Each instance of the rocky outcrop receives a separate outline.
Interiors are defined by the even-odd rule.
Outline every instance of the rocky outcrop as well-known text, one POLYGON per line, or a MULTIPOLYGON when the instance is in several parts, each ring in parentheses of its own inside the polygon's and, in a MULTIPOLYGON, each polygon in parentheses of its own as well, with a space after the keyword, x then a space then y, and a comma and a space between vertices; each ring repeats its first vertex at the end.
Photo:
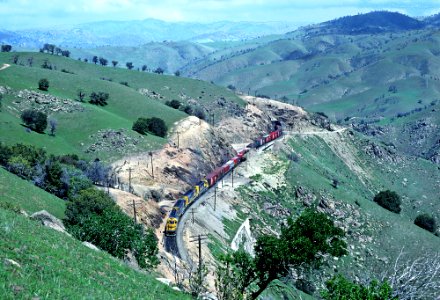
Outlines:
POLYGON ((93 143, 85 147, 84 153, 103 152, 112 152, 117 151, 118 153, 127 154, 134 152, 137 148, 137 146, 143 138, 142 136, 132 136, 135 134, 130 134, 127 129, 103 129, 94 134, 90 136, 90 140, 94 141, 93 143))
POLYGON ((36 212, 32 214, 30 218, 37 221, 41 222, 41 224, 45 226, 66 234, 71 235, 66 232, 66 230, 61 220, 60 220, 43 209, 42 211, 36 212))
POLYGON ((80 103, 69 99, 64 99, 48 94, 44 94, 39 92, 27 90, 21 90, 13 94, 21 100, 16 100, 12 103, 21 111, 31 108, 35 110, 45 112, 46 114, 57 113, 64 113, 81 112, 85 110, 84 106, 80 103))

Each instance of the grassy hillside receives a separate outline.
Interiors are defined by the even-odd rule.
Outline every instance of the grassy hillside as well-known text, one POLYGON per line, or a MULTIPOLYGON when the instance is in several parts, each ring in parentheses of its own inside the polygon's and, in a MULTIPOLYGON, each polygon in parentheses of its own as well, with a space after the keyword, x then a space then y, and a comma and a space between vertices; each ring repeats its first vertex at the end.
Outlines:
POLYGON ((371 140, 363 138, 360 134, 346 132, 341 134, 330 134, 322 137, 310 135, 290 137, 285 145, 271 153, 266 153, 262 173, 252 178, 254 183, 240 188, 244 204, 239 207, 253 207, 250 216, 254 232, 267 232, 267 228, 278 231, 283 219, 290 215, 296 217, 308 206, 313 206, 330 215, 338 226, 344 228, 347 238, 349 254, 341 259, 326 261, 319 272, 311 272, 309 279, 318 288, 323 288, 323 283, 337 272, 353 278, 380 278, 403 248, 405 252, 405 259, 414 259, 425 253, 436 253, 440 246, 440 238, 414 225, 414 218, 421 213, 431 213, 438 219, 440 215, 440 200, 438 192, 440 188, 440 174, 436 165, 421 159, 406 158, 393 153, 389 147, 371 140), (392 213, 373 202, 374 195, 380 191, 389 189, 396 191, 402 198, 402 212, 398 214, 392 213), (281 185, 275 188, 269 184, 274 178, 278 178, 281 185), (383 151, 375 153, 370 150, 373 143, 383 151), (274 215, 274 210, 265 210, 274 205, 279 215, 274 215), (334 179, 338 180, 337 189, 333 185, 334 179))
POLYGON ((108 59, 108 64, 112 65, 111 61, 118 61, 118 66, 124 68, 127 62, 132 62, 136 69, 142 69, 143 64, 147 66, 149 70, 153 71, 160 66, 167 73, 173 73, 182 66, 201 58, 211 53, 214 49, 194 43, 188 42, 168 42, 164 42, 150 43, 135 47, 113 47, 105 46, 94 48, 71 48, 71 56, 75 58, 86 58, 91 62, 94 55, 108 59))
POLYGON ((35 297, 42 299, 59 299, 63 298, 81 299, 85 298, 97 299, 191 299, 183 294, 173 291, 168 287, 156 281, 152 275, 139 273, 131 269, 105 252, 97 252, 84 246, 80 242, 69 237, 62 233, 44 227, 38 223, 9 211, 0 208, 0 221, 1 231, 0 252, 3 260, 0 266, 0 275, 2 279, 0 285, 0 291, 3 299, 25 299, 35 297), (20 266, 8 264, 7 259, 17 262, 20 266))
POLYGON ((58 198, 33 185, 13 174, 8 172, 2 168, 0 168, 0 182, 2 183, 0 186, 0 205, 4 205, 9 204, 17 206, 24 210, 28 213, 31 214, 37 211, 44 210, 49 212, 60 219, 64 218, 65 205, 65 201, 58 198))
POLYGON ((217 120, 230 113, 218 104, 219 99, 228 104, 240 106, 244 103, 229 91, 205 82, 171 76, 158 75, 109 67, 103 67, 57 56, 38 53, 0 53, 0 63, 9 63, 10 67, 1 71, 0 86, 12 88, 4 92, 3 108, 0 114, 0 132, 1 140, 10 144, 20 141, 42 147, 54 154, 76 153, 89 158, 99 157, 106 160, 111 160, 129 154, 158 148, 168 140, 151 135, 142 136, 130 130, 133 123, 138 117, 161 117, 172 131, 175 122, 187 116, 187 114, 164 105, 165 101, 175 99, 208 109, 215 114, 217 120), (57 120, 58 127, 55 138, 47 134, 27 133, 19 120, 20 111, 31 106, 48 111, 49 117, 57 120), (27 93, 20 98, 19 93, 25 89, 64 98, 55 109, 27 100, 27 93), (75 101, 80 88, 88 95, 92 92, 107 92, 110 96, 107 107, 100 107, 75 101), (102 130, 116 130, 123 129, 122 137, 119 138, 119 145, 108 145, 107 149, 100 149, 99 145, 92 146, 97 142, 106 142, 98 139, 96 135, 104 135, 102 130), (38 82, 42 78, 47 78, 50 83, 49 92, 37 91, 38 82), (44 69, 40 67, 46 59, 56 70, 44 69), (18 65, 11 64, 14 55, 18 55, 18 65), (33 66, 29 67, 28 60, 33 57, 33 66), (63 108, 68 108, 70 112, 62 112, 63 108), (128 87, 119 83, 127 81, 128 87), (143 89, 143 95, 137 91, 143 89), (62 69, 71 73, 61 72, 62 69))

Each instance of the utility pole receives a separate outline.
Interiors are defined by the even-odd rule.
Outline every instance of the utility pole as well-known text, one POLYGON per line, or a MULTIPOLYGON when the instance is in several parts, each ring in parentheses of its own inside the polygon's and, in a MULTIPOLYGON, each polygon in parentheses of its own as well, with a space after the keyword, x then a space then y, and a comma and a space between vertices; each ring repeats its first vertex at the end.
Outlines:
POLYGON ((216 211, 216 206, 217 192, 217 186, 216 184, 214 191, 214 211, 216 211))
POLYGON ((152 178, 154 181, 154 175, 153 160, 153 152, 150 151, 149 153, 151 160, 151 168, 152 178))
POLYGON ((131 180, 131 173, 133 169, 131 167, 128 169, 129 173, 129 193, 133 192, 132 191, 131 180))
POLYGON ((192 222, 194 225, 194 208, 191 209, 192 217, 192 222))
POLYGON ((191 242, 198 242, 199 262, 198 273, 199 271, 199 284, 201 285, 203 281, 202 280, 202 261, 201 244, 202 240, 208 239, 206 235, 201 235, 199 234, 198 236, 194 236, 190 238, 196 238, 190 241, 191 242))
POLYGON ((232 187, 233 189, 234 183, 234 170, 233 168, 231 174, 232 187))
POLYGON ((180 132, 177 132, 177 138, 178 136, 177 143, 177 147, 179 150, 180 146, 180 132))
POLYGON ((133 211, 134 223, 137 224, 137 215, 136 204, 140 205, 139 204, 141 203, 136 203, 136 202, 133 198, 132 203, 132 204, 127 205, 129 206, 133 206, 133 211))

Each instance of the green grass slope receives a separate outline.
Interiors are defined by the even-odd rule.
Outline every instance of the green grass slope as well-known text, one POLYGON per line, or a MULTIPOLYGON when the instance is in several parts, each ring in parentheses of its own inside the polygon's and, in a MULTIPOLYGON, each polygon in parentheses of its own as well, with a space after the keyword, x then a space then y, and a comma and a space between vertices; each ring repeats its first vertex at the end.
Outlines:
POLYGON ((0 139, 8 144, 19 142, 30 143, 44 148, 53 154, 74 153, 90 158, 99 157, 106 160, 116 159, 127 153, 114 150, 98 153, 84 153, 85 149, 96 141, 90 137, 103 129, 125 129, 127 136, 138 141, 133 152, 140 152, 158 148, 168 140, 150 134, 143 137, 132 131, 131 126, 138 117, 161 117, 172 131, 175 122, 188 116, 184 113, 164 105, 167 100, 177 99, 185 103, 191 101, 192 105, 205 107, 215 114, 217 120, 228 114, 217 102, 221 97, 226 102, 239 106, 243 105, 243 101, 227 90, 205 82, 171 76, 158 75, 109 67, 98 66, 56 56, 39 53, 0 53, 0 63, 10 63, 14 54, 19 56, 17 65, 12 64, 9 68, 0 71, 0 86, 12 87, 12 93, 4 94, 3 108, 0 114, 0 139), (25 89, 37 91, 37 81, 42 78, 47 78, 50 83, 49 91, 44 93, 67 99, 66 106, 77 98, 77 92, 80 88, 88 95, 93 91, 109 92, 110 98, 106 107, 99 107, 86 103, 79 104, 84 110, 67 113, 59 112, 51 112, 49 117, 58 120, 58 129, 55 138, 46 134, 26 133, 19 118, 20 111, 17 107, 23 100, 16 96, 18 92, 25 89), (40 68, 44 60, 48 60, 51 65, 57 67, 54 71, 40 68), (140 94, 137 89, 148 89, 147 96, 140 94), (27 61, 31 56, 33 60, 33 67, 29 67, 27 61), (124 86, 119 82, 127 82, 129 86, 124 86), (73 73, 60 72, 63 69, 73 73))
POLYGON ((29 214, 42 210, 45 210, 52 214, 58 218, 63 219, 65 210, 65 201, 50 194, 13 174, 8 172, 2 168, 0 168, 0 205, 5 205, 10 204, 21 208, 29 214))
POLYGON ((0 292, 2 299, 27 299, 31 298, 48 299, 190 299, 190 297, 174 291, 163 284, 156 281, 152 275, 136 272, 104 252, 97 252, 86 247, 76 240, 63 234, 47 228, 22 216, 0 208, 0 251, 2 259, 0 266, 0 292), (19 266, 7 263, 7 259, 17 262, 19 266))

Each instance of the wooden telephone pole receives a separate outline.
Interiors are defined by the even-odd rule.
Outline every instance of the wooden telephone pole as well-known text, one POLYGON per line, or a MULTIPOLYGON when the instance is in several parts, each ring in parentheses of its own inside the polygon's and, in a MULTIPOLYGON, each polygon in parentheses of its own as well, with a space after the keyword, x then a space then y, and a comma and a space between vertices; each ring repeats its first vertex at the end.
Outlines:
POLYGON ((137 215, 136 204, 138 204, 138 205, 142 203, 136 203, 136 202, 133 198, 132 203, 133 204, 128 204, 128 206, 132 206, 133 208, 134 223, 137 224, 137 215))
POLYGON ((128 169, 129 173, 129 186, 128 190, 129 188, 129 193, 133 192, 132 191, 131 180, 131 173, 133 169, 131 167, 128 169))
POLYGON ((206 240, 208 236, 204 235, 200 235, 200 234, 197 236, 193 236, 190 238, 196 238, 192 240, 189 241, 192 242, 198 242, 199 261, 198 271, 199 273, 199 280, 200 286, 202 283, 202 259, 201 244, 202 240, 206 240))

